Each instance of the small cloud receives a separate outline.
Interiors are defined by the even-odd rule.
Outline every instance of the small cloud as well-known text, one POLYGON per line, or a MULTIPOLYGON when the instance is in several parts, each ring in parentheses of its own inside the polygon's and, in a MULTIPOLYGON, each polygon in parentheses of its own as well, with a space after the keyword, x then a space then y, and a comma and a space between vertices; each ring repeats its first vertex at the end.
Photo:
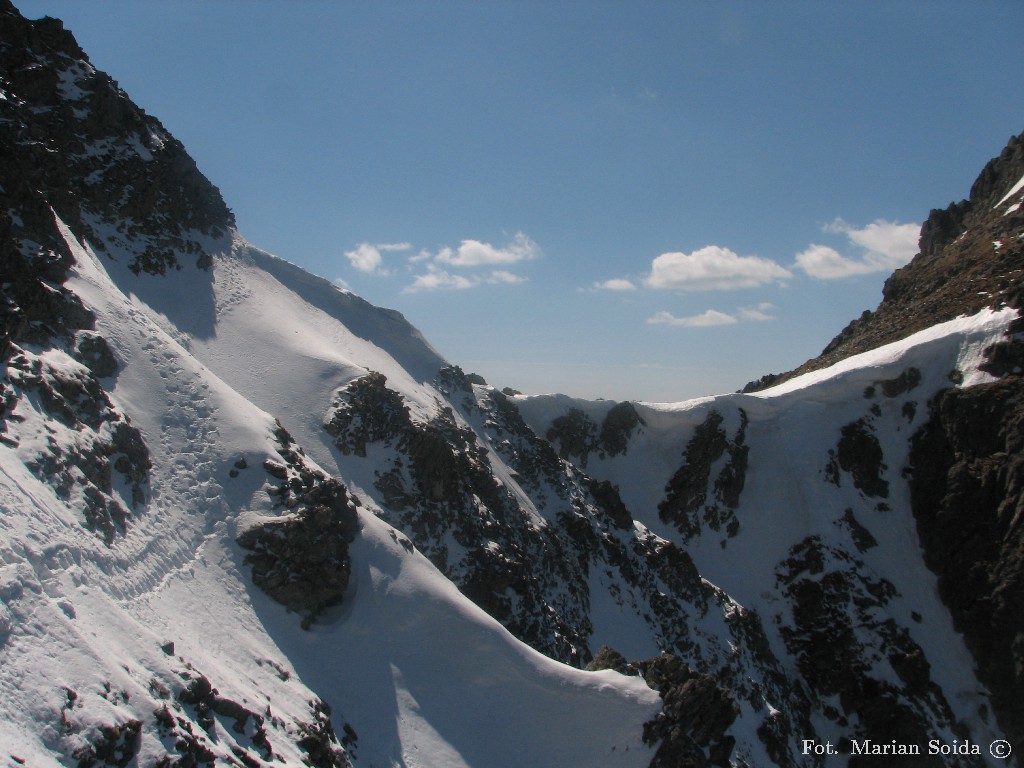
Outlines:
POLYGON ((423 249, 408 259, 409 264, 424 264, 427 272, 414 278, 413 282, 402 291, 407 293, 429 290, 452 289, 466 289, 482 285, 513 284, 525 282, 527 278, 506 270, 493 270, 487 275, 476 272, 463 273, 448 270, 471 270, 480 267, 513 264, 537 258, 542 255, 539 246, 522 232, 517 232, 508 245, 502 248, 477 240, 467 239, 462 241, 457 249, 444 247, 434 253, 423 249))
POLYGON ((344 252, 344 256, 349 260, 353 268, 367 274, 386 274, 383 269, 383 259, 382 252, 399 252, 411 249, 410 243, 388 243, 372 244, 364 242, 359 244, 355 249, 344 252))
POLYGON ((346 281, 341 278, 335 278, 332 282, 334 286, 340 290, 348 293, 352 293, 350 285, 346 281))
POLYGON ((517 232, 509 246, 501 248, 476 240, 468 239, 461 242, 457 250, 445 248, 434 257, 437 262, 458 267, 470 267, 501 264, 511 264, 533 259, 542 255, 539 247, 522 232, 517 232))
POLYGON ((715 310, 710 309, 698 315, 683 317, 677 317, 666 311, 659 312, 647 319, 646 324, 665 324, 673 326, 698 327, 707 327, 736 324, 738 320, 735 316, 715 310))
POLYGON ((635 291, 637 287, 631 280, 623 278, 614 278, 600 282, 593 283, 593 288, 597 290, 620 291, 635 291))
POLYGON ((822 228, 824 232, 845 235, 851 244, 861 250, 860 256, 852 257, 844 256, 835 249, 827 245, 813 244, 797 255, 793 266, 816 278, 825 280, 838 279, 865 274, 891 271, 905 265, 917 253, 920 228, 918 224, 902 224, 878 220, 858 230, 839 218, 822 228))
POLYGON ((774 305, 767 302, 763 302, 755 306, 751 307, 739 308, 738 313, 740 318, 746 321, 761 322, 776 320, 775 316, 771 312, 778 308, 774 305))
POLYGON ((813 277, 824 280, 839 279, 877 271, 874 266, 861 261, 845 257, 833 248, 823 245, 813 244, 796 256, 795 267, 801 269, 807 274, 813 277))
POLYGON ((383 260, 379 248, 369 243, 361 243, 353 250, 344 252, 344 256, 349 260, 353 268, 364 273, 371 274, 379 271, 382 266, 383 260))
POLYGON ((526 282, 526 278, 504 270, 492 271, 490 276, 485 281, 490 284, 513 284, 526 282))
POLYGON ((492 271, 488 276, 455 274, 429 264, 427 273, 416 276, 411 284, 403 289, 402 293, 413 293, 423 291, 448 290, 462 290, 476 287, 485 284, 495 285, 500 284, 514 284, 526 282, 526 278, 504 270, 492 271))
POLYGON ((652 261, 651 273, 643 282, 650 288, 693 291, 728 290, 757 287, 786 280, 792 276, 790 272, 772 260, 756 256, 741 256, 726 248, 710 245, 690 253, 673 252, 661 254, 652 261))
POLYGON ((463 290, 473 287, 479 283, 462 275, 454 275, 446 271, 431 267, 426 274, 416 276, 411 284, 403 289, 402 293, 413 293, 423 291, 431 291, 445 289, 463 290))

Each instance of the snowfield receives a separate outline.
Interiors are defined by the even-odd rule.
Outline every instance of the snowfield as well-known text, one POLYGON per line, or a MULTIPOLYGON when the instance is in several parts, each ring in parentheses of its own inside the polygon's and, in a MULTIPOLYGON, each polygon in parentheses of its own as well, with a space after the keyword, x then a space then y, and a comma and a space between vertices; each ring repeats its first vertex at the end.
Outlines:
MULTIPOLYGON (((264 749, 291 765, 308 758, 295 741, 328 715, 356 766, 643 766, 654 753, 640 738, 662 702, 639 677, 574 669, 531 650, 461 594, 402 534, 381 520, 373 463, 340 453, 322 427, 337 390, 370 371, 383 372, 417 419, 430 420, 449 404, 431 380, 444 361, 398 314, 377 308, 235 238, 212 244, 212 272, 190 269, 159 277, 134 274, 61 228, 77 262, 68 284, 97 316, 97 329, 114 351, 121 369, 106 381, 112 402, 140 431, 151 453, 146 502, 109 546, 84 528, 75 506, 27 469, 42 444, 73 445, 75 432, 52 424, 31 397, 17 403, 17 429, 0 444, 0 598, 0 738, 9 754, 35 766, 62 765, 116 723, 125 729, 166 709, 199 678, 208 680, 216 695, 263 719, 233 720, 228 705, 196 740, 220 760, 264 749), (352 575, 344 600, 309 628, 253 585, 237 535, 276 514, 260 465, 277 457, 276 419, 290 432, 312 465, 343 480, 357 499, 360 531, 350 549, 352 575)), ((680 541, 679 532, 659 516, 658 507, 691 437, 712 412, 721 414, 725 433, 742 432, 750 453, 736 536, 708 529, 682 542, 707 585, 721 595, 724 614, 707 613, 695 635, 714 659, 732 649, 729 612, 754 611, 764 618, 774 659, 791 659, 777 627, 791 621, 777 571, 799 540, 816 536, 826 549, 848 546, 843 514, 851 509, 878 544, 862 555, 862 573, 901 586, 886 608, 925 651, 956 718, 981 739, 998 735, 976 712, 980 691, 967 651, 952 626, 916 546, 904 485, 896 478, 907 454, 907 437, 955 368, 966 385, 983 381, 981 350, 1001 337, 1015 312, 1007 310, 958 319, 755 395, 730 394, 673 404, 635 403, 642 422, 622 455, 590 455, 587 472, 616 485, 641 535, 680 541), (880 505, 849 483, 822 482, 840 426, 864 418, 871 405, 872 429, 883 443, 892 495, 880 505), (914 368, 920 375, 908 393, 866 401, 865 392, 914 368)), ((634 596, 625 598, 612 573, 590 572, 591 648, 609 645, 633 658, 653 656, 665 647, 634 596)), ((542 436, 557 416, 575 408, 599 421, 615 404, 546 396, 514 399, 527 422, 542 436)), ((740 702, 735 755, 756 764, 768 760, 756 727, 783 703, 765 699, 761 708, 740 702)), ((520 486, 493 448, 488 459, 534 526, 544 526, 543 503, 520 486)), ((143 728, 137 762, 146 766, 172 749, 182 730, 158 738, 143 728)), ((73 376, 80 363, 51 350, 40 357, 48 368, 73 376)), ((871 675, 899 683, 879 652, 871 675)), ((458 423, 485 429, 470 406, 458 423)), ((817 723, 821 738, 839 733, 831 723, 817 723)))
MULTIPOLYGON (((69 284, 98 316, 97 326, 123 366, 110 385, 112 399, 142 432, 152 458, 147 504, 109 548, 83 526, 76 510, 24 466, 35 440, 53 430, 30 401, 17 404, 19 448, 0 443, 0 638, 0 741, 4 752, 33 766, 61 765, 103 726, 151 717, 185 681, 203 675, 224 696, 294 734, 309 717, 311 700, 328 702, 339 735, 344 722, 357 737, 347 748, 360 766, 643 766, 653 754, 642 742, 643 724, 659 711, 660 699, 640 678, 580 671, 552 661, 522 644, 467 599, 397 532, 375 517, 373 506, 360 508, 360 532, 351 549, 353 575, 345 601, 310 629, 252 585, 235 536, 259 517, 273 515, 259 465, 275 455, 274 418, 278 416, 318 461, 334 461, 321 423, 334 389, 368 369, 381 370, 425 409, 436 408, 438 396, 408 373, 387 350, 421 373, 440 359, 390 312, 357 319, 365 332, 386 329, 374 341, 358 336, 329 312, 365 314, 368 305, 237 241, 214 260, 213 319, 201 316, 211 275, 194 270, 164 278, 137 277, 76 241, 64 227, 78 263, 69 284), (232 472, 241 457, 251 469, 232 472)), ((230 759, 233 749, 254 749, 252 724, 237 733, 228 717, 218 716, 209 742, 218 758, 230 759)), ((173 738, 159 743, 144 729, 137 764, 149 766, 173 747, 173 738)), ((295 766, 307 756, 293 746, 270 737, 278 757, 295 766)))

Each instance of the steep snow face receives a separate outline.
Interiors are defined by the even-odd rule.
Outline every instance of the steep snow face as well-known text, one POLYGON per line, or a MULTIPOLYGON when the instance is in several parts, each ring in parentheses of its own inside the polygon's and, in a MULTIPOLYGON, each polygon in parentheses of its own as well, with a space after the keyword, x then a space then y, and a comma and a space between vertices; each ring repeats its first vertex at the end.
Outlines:
MULTIPOLYGON (((902 474, 910 438, 955 369, 964 386, 983 382, 983 350, 1003 336, 1014 312, 990 312, 953 322, 755 395, 725 395, 677 404, 588 403, 561 397, 509 398, 445 365, 399 316, 373 307, 235 238, 211 253, 211 272, 189 268, 162 276, 136 274, 108 255, 98 256, 57 221, 76 263, 66 284, 91 312, 116 364, 102 378, 113 426, 119 419, 137 432, 148 453, 138 488, 115 472, 107 495, 124 509, 108 537, 84 530, 80 510, 29 466, 47 438, 63 452, 75 431, 55 430, 45 402, 22 396, 11 413, 4 448, 6 526, 3 700, 20 750, 40 761, 132 748, 143 760, 171 753, 301 761, 320 749, 338 764, 470 765, 644 765, 654 756, 641 737, 661 702, 641 678, 579 671, 536 652, 579 666, 606 644, 636 658, 667 651, 718 682, 734 710, 698 748, 752 764, 804 764, 802 738, 997 738, 998 730, 977 713, 986 698, 918 550, 902 474), (238 543, 244 533, 270 523, 300 519, 305 491, 284 489, 314 473, 337 476, 351 490, 359 529, 346 550, 344 597, 297 616, 256 587, 253 554, 238 543), (282 429, 296 441, 284 456, 282 429)), ((89 373, 60 351, 24 350, 60 379, 89 373)), ((697 706, 683 712, 693 729, 706 716, 697 706)))
MULTIPOLYGON (((387 350, 388 346, 413 369, 432 366, 436 355, 399 318, 354 299, 281 265, 263 269, 269 257, 241 244, 213 256, 214 320, 208 328, 189 327, 188 300, 211 281, 201 269, 169 274, 170 281, 151 283, 81 243, 57 221, 76 263, 66 284, 95 316, 95 333, 108 344, 116 365, 100 380, 109 403, 107 423, 128 423, 138 432, 148 457, 136 504, 129 485, 111 485, 103 498, 120 499, 124 509, 110 537, 89 529, 75 498, 31 466, 42 445, 58 456, 70 450, 76 431, 55 429, 51 408, 17 379, 0 454, 0 503, 3 507, 0 584, 0 740, 7 755, 32 765, 59 765, 74 761, 157 763, 168 755, 184 759, 329 765, 517 765, 640 766, 651 760, 642 725, 657 713, 661 700, 640 678, 571 669, 530 650, 463 596, 397 531, 376 518, 376 508, 357 506, 359 530, 348 550, 349 585, 339 607, 328 607, 307 630, 295 615, 253 586, 247 552, 235 540, 252 526, 293 516, 276 485, 284 463, 277 415, 329 462, 334 459, 322 421, 334 388, 372 367, 385 370, 426 414, 433 413, 440 395, 418 381, 387 350), (352 322, 365 334, 360 337, 336 318, 346 312, 369 314, 352 322)), ((90 372, 63 352, 25 349, 22 354, 39 358, 42 376, 61 382, 90 372)), ((296 444, 300 471, 323 472, 296 444)))
MULTIPOLYGON (((614 454, 594 448, 572 457, 594 477, 613 482, 635 519, 685 548, 700 574, 761 618, 772 651, 787 678, 802 680, 811 693, 817 738, 920 739, 928 733, 984 741, 999 737, 998 727, 984 715, 989 697, 973 674, 974 663, 938 595, 935 578, 925 567, 911 510, 906 475, 911 437, 928 419, 932 396, 957 381, 962 388, 994 380, 982 369, 984 351, 1005 338, 1017 310, 1005 309, 960 318, 754 395, 732 394, 675 404, 634 404, 639 420, 624 451, 614 454)), ((567 441, 557 428, 558 419, 575 411, 595 435, 615 404, 572 401, 561 397, 520 398, 520 411, 536 432, 567 441)))

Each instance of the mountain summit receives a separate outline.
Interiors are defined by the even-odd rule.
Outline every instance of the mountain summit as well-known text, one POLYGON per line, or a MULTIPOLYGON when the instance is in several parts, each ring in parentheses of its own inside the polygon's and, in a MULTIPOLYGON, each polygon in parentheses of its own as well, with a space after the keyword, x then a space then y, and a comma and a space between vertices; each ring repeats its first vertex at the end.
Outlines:
POLYGON ((53 766, 586 766, 882 766, 899 747, 901 764, 983 766, 996 739, 1022 744, 1021 507, 1020 203, 1024 196, 1018 139, 984 173, 970 199, 928 219, 919 258, 888 281, 884 304, 836 343, 837 355, 760 391, 659 404, 509 396, 443 359, 399 313, 377 307, 245 242, 221 197, 172 136, 95 68, 58 20, 29 21, 0 1, 0 751, 10 765, 53 766))

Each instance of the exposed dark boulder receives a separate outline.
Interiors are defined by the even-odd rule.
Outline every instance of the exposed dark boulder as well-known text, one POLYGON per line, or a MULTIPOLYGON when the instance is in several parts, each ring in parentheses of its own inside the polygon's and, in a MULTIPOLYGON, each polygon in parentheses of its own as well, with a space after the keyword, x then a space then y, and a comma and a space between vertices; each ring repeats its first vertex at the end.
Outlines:
POLYGON ((75 338, 74 355, 77 360, 87 366, 97 378, 108 378, 118 371, 118 363, 109 345, 103 337, 91 331, 79 331, 75 338))
POLYGON ((611 408, 605 416, 601 425, 598 439, 600 451, 609 456, 616 456, 627 452, 629 440, 636 428, 645 424, 632 403, 627 401, 618 403, 611 408))
POLYGON ((406 431, 409 418, 409 410, 399 394, 386 386, 386 376, 377 372, 370 373, 354 380, 340 391, 332 406, 331 417, 324 427, 340 451, 345 454, 353 453, 358 456, 365 456, 367 443, 386 442, 396 439, 406 431))
POLYGON ((87 746, 76 750, 71 757, 77 761, 77 768, 94 768, 94 766, 113 766, 117 768, 125 768, 134 760, 139 749, 142 724, 139 720, 132 719, 117 725, 103 726, 87 746))
POLYGON ((40 444, 39 450, 25 462, 36 476, 48 483, 61 498, 75 501, 82 511, 85 525, 110 545, 116 536, 125 532, 131 513, 145 502, 151 465, 149 452, 140 432, 114 404, 92 372, 67 358, 67 365, 53 364, 54 356, 41 356, 15 345, 7 365, 4 386, 4 406, 0 411, 0 433, 17 434, 17 424, 24 418, 17 407, 20 400, 25 408, 39 407, 47 418, 73 432, 73 439, 60 442, 52 439, 40 444), (115 473, 119 475, 131 499, 123 499, 114 488, 115 473))
POLYGON ((869 497, 887 498, 889 494, 889 482, 883 478, 883 473, 887 466, 884 462, 883 450, 869 422, 865 418, 842 426, 840 439, 833 455, 839 467, 851 476, 854 486, 869 497))
MULTIPOLYGON (((823 714, 842 728, 847 738, 839 746, 840 752, 851 753, 850 739, 870 739, 877 743, 926 744, 934 727, 946 728, 962 739, 968 735, 954 715, 943 691, 931 678, 931 666, 922 648, 915 642, 909 630, 890 617, 885 608, 898 594, 893 583, 878 577, 849 548, 813 536, 792 547, 788 558, 777 566, 777 583, 791 610, 791 619, 781 626, 782 639, 797 662, 801 677, 819 699, 838 701, 838 707, 822 706, 823 714), (897 685, 884 670, 886 662, 900 681, 897 685)), ((909 766, 945 766, 944 759, 927 754, 905 759, 909 766)), ((874 757, 851 755, 850 765, 868 766, 889 764, 874 757)), ((981 766, 982 762, 968 757, 960 765, 981 766)))
POLYGON ((309 465, 284 428, 278 424, 277 432, 283 464, 268 461, 264 466, 269 476, 280 482, 270 488, 279 506, 291 511, 280 518, 264 522, 243 532, 237 539, 239 545, 250 552, 244 561, 251 566, 253 582, 275 600, 303 616, 302 625, 308 628, 324 610, 340 602, 348 586, 351 570, 348 548, 358 531, 358 513, 343 484, 309 465))

